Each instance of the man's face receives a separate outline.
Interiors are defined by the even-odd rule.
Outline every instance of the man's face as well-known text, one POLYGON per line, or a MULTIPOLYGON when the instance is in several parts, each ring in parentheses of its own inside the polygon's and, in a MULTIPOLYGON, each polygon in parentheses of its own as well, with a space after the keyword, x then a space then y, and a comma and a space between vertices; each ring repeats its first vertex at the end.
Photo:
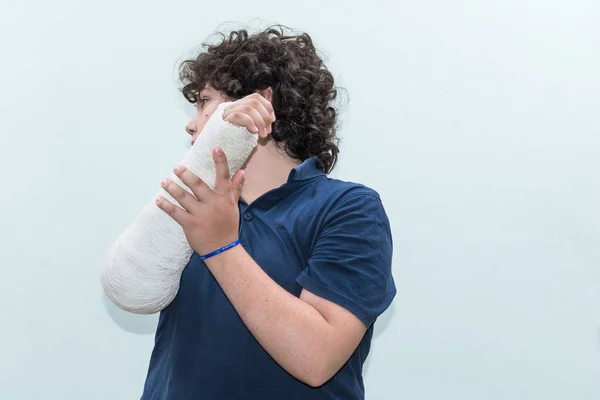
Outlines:
POLYGON ((193 145, 201 131, 202 131, 208 120, 212 115, 220 104, 229 100, 218 91, 208 84, 207 84, 203 90, 198 95, 198 101, 196 105, 196 109, 197 111, 194 117, 190 120, 186 126, 186 130, 192 137, 192 145, 193 145))

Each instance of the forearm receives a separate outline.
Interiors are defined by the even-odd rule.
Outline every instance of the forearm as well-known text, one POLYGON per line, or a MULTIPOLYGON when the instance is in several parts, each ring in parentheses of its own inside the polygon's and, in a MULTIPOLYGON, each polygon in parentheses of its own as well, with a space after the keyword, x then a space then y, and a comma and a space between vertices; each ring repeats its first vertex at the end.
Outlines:
MULTIPOLYGON (((182 272, 188 263, 193 251, 180 225, 152 201, 143 208, 135 220, 118 238, 108 251, 102 267, 101 282, 106 295, 119 307, 130 312, 144 314, 151 314, 161 311, 170 304, 177 294, 182 272)), ((211 187, 215 187, 216 166, 211 160, 214 143, 221 143, 228 156, 224 167, 236 172, 241 168, 257 145, 257 136, 249 133, 245 127, 235 126, 223 120, 222 116, 229 103, 222 103, 207 122, 195 144, 186 152, 181 163, 211 187)), ((178 188, 190 190, 179 178, 176 174, 172 173, 168 179, 178 188)), ((157 195, 168 198, 171 202, 177 203, 163 187, 157 195)))
POLYGON ((283 289, 264 272, 240 245, 205 262, 248 328, 261 345, 285 370, 298 379, 310 385, 317 386, 336 372, 345 360, 337 360, 341 352, 336 347, 336 330, 316 308, 283 289))

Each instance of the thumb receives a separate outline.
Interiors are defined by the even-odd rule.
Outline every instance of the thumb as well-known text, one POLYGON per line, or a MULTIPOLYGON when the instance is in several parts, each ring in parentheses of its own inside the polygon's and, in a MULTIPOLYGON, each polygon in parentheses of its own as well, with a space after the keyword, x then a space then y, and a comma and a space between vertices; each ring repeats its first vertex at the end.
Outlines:
POLYGON ((241 197, 244 178, 244 170, 239 170, 234 176, 232 180, 232 187, 236 202, 241 197))

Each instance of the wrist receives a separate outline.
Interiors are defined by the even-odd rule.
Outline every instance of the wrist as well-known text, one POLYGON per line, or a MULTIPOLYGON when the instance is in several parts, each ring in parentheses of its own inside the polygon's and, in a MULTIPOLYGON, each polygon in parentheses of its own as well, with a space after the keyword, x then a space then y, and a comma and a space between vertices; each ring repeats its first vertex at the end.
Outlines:
POLYGON ((240 240, 237 238, 228 241, 223 245, 219 247, 215 246, 210 250, 206 252, 199 253, 200 257, 203 261, 213 258, 230 250, 240 245, 240 240))
POLYGON ((210 269, 216 268, 221 269, 227 265, 233 264, 237 265, 243 257, 243 254, 247 254, 241 243, 229 249, 208 259, 204 260, 205 265, 210 269))

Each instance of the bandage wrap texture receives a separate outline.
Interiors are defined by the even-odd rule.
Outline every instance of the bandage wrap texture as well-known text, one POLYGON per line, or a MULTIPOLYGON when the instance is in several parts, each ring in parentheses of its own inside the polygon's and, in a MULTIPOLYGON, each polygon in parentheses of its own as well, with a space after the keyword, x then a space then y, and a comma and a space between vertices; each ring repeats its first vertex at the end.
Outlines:
MULTIPOLYGON (((157 206, 153 200, 145 206, 132 225, 121 234, 109 250, 101 272, 101 283, 106 294, 112 302, 122 309, 137 314, 152 314, 160 311, 170 304, 178 292, 181 275, 193 252, 180 225, 157 206)), ((185 155, 181 164, 201 178, 209 187, 214 188, 215 182, 215 166, 212 154, 213 147, 220 146, 227 156, 231 177, 241 168, 257 145, 258 135, 250 133, 245 127, 235 126, 223 120, 223 114, 229 103, 222 103, 208 121, 192 147, 185 155)), ((170 179, 191 193, 190 189, 182 183, 176 175, 171 174, 170 179)), ((165 190, 161 189, 158 194, 179 205, 165 190)))

